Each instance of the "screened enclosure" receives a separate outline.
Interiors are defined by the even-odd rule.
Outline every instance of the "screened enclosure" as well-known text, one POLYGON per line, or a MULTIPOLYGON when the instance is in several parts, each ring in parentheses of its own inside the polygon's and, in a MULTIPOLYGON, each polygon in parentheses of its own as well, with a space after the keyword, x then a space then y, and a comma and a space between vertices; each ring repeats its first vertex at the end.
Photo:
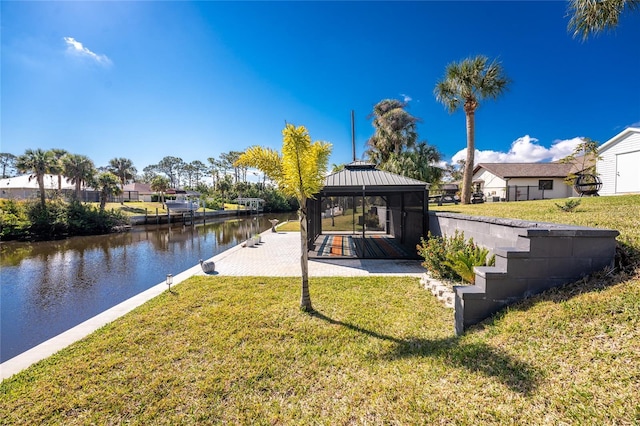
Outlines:
POLYGON ((322 191, 312 200, 307 203, 308 215, 308 245, 310 257, 357 258, 384 258, 413 259, 418 258, 416 247, 422 237, 426 237, 428 230, 428 184, 424 182, 376 169, 373 164, 364 162, 356 162, 346 165, 344 169, 327 177, 322 191))

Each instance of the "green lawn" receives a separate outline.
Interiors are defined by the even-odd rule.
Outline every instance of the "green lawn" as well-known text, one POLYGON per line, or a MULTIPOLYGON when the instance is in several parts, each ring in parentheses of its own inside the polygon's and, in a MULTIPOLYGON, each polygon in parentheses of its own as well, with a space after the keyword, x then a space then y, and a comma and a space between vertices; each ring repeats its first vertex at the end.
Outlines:
MULTIPOLYGON (((413 279, 381 277, 363 278, 313 278, 309 281, 316 315, 299 312, 299 278, 193 277, 94 334, 0 384, 0 423, 5 424, 404 424, 520 424, 631 425, 640 423, 640 273, 637 266, 626 275, 599 276, 539 295, 514 306, 457 338, 453 331, 453 311, 445 309, 413 279)), ((640 251, 637 220, 640 207, 640 197, 585 199, 579 213, 556 213, 548 201, 455 207, 468 214, 507 214, 513 217, 562 215, 561 223, 602 224, 620 230, 633 251, 640 251)))

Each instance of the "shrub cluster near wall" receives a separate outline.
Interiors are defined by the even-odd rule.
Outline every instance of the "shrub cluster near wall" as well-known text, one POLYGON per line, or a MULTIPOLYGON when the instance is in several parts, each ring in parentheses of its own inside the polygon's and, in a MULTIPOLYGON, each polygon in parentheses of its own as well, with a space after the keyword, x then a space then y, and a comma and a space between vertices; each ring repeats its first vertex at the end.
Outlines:
POLYGON ((422 264, 434 278, 452 281, 464 281, 470 284, 475 284, 475 266, 493 266, 495 262, 495 255, 489 256, 489 250, 475 244, 472 238, 465 240, 464 233, 456 230, 453 236, 434 236, 429 232, 427 240, 421 239, 421 243, 417 247, 419 255, 425 259, 422 264))

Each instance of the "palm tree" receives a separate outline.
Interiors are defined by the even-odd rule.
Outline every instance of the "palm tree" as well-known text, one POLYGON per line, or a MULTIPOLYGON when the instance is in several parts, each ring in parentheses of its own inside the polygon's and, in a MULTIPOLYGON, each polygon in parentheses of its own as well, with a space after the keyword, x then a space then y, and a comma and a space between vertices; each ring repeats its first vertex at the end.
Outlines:
POLYGON ((81 195, 81 190, 82 184, 91 180, 95 173, 95 167, 93 162, 87 156, 78 154, 68 154, 63 158, 64 170, 64 175, 70 183, 75 184, 75 198, 80 201, 81 195))
MULTIPOLYGON (((133 179, 138 170, 133 166, 132 160, 125 158, 122 157, 118 158, 114 158, 110 160, 107 169, 119 178, 121 185, 122 190, 124 190, 124 187, 128 180, 133 179)), ((121 204, 124 204, 124 200, 121 200, 121 204)))
POLYGON ((571 17, 568 26, 568 30, 573 32, 573 38, 580 36, 584 41, 592 34, 597 34, 603 31, 615 28, 618 24, 620 15, 626 7, 629 11, 640 10, 640 0, 569 0, 568 13, 571 17))
POLYGON ((322 188, 332 144, 317 141, 312 143, 311 138, 304 126, 295 127, 291 124, 286 124, 283 132, 283 145, 281 154, 274 150, 257 146, 251 147, 239 157, 234 166, 256 167, 260 170, 279 186, 284 193, 297 199, 300 207, 299 214, 301 242, 301 260, 302 282, 300 309, 306 312, 313 311, 309 290, 308 281, 307 213, 306 204, 308 199, 319 193, 322 188))
POLYGON ((440 181, 444 170, 436 165, 440 160, 440 154, 435 147, 429 146, 426 142, 422 141, 416 144, 413 148, 403 151, 398 155, 392 154, 387 162, 381 168, 384 170, 426 182, 434 183, 440 181))
POLYGON ((463 176, 462 199, 463 204, 470 203, 472 184, 472 176, 474 165, 475 143, 475 112, 481 101, 487 98, 496 99, 506 90, 510 80, 506 76, 500 64, 495 61, 489 63, 487 57, 480 55, 473 58, 468 58, 460 62, 447 65, 444 79, 437 83, 434 92, 437 100, 443 103, 450 113, 455 112, 461 105, 465 113, 467 137, 467 153, 463 176))
MULTIPOLYGON (((373 118, 374 134, 368 141, 369 151, 377 151, 379 154, 379 164, 384 164, 392 153, 399 154, 403 148, 409 148, 413 146, 417 138, 416 126, 418 119, 414 117, 405 110, 406 104, 400 101, 391 99, 385 99, 376 104, 372 113, 368 118, 373 118)), ((369 154, 369 158, 374 157, 369 154)))
POLYGON ((58 175, 58 191, 61 191, 62 187, 62 176, 64 169, 64 164, 63 160, 64 156, 68 154, 67 150, 55 148, 50 150, 53 154, 55 158, 55 162, 50 169, 50 173, 58 175))
POLYGON ((93 183, 98 191, 100 200, 100 210, 104 211, 107 200, 112 196, 121 194, 122 190, 119 185, 121 181, 118 176, 110 172, 100 172, 93 183))
POLYGON ((156 192, 160 192, 161 200, 162 205, 164 206, 164 193, 169 189, 170 183, 169 179, 163 176, 157 175, 151 180, 151 189, 156 192))
POLYGON ((41 205, 44 209, 46 203, 45 198, 44 175, 49 173, 51 168, 55 163, 55 157, 51 151, 45 151, 41 149, 31 150, 33 149, 27 149, 24 154, 18 157, 16 163, 16 168, 22 172, 27 172, 31 173, 29 180, 36 178, 39 188, 41 205))

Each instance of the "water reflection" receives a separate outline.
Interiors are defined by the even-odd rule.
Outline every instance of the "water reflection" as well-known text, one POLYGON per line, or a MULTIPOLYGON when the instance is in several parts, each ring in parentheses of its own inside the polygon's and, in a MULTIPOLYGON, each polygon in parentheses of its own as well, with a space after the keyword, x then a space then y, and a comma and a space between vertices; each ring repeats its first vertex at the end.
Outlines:
POLYGON ((205 224, 160 226, 154 225, 139 227, 127 233, 97 236, 77 237, 57 241, 26 243, 9 242, 0 244, 1 283, 0 288, 0 363, 141 292, 164 280, 167 273, 177 274, 197 264, 199 259, 209 258, 239 243, 254 233, 270 229, 268 219, 276 217, 283 222, 291 215, 271 215, 251 218, 209 221, 205 224))

